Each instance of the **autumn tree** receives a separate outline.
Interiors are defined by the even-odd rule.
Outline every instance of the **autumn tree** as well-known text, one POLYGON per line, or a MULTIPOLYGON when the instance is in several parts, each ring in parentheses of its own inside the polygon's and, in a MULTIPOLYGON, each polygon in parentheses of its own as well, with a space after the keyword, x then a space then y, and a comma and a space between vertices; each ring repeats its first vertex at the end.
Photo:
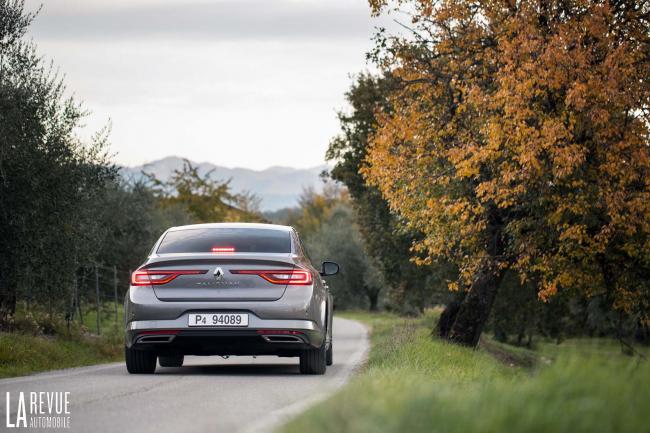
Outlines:
POLYGON ((283 223, 292 226, 304 237, 309 237, 320 230, 324 222, 328 220, 333 209, 341 203, 347 203, 349 199, 348 191, 340 186, 332 182, 324 183, 323 190, 319 192, 312 187, 304 188, 298 200, 298 208, 291 210, 283 223))
POLYGON ((258 222, 263 220, 258 211, 260 200, 253 194, 249 192, 233 193, 230 187, 230 180, 216 180, 212 176, 214 170, 204 173, 199 173, 199 168, 193 165, 189 160, 185 159, 182 168, 174 170, 170 178, 166 180, 159 179, 153 174, 144 173, 163 207, 179 207, 185 210, 196 223, 227 222, 258 222))
MULTIPOLYGON (((459 266, 460 278, 450 288, 467 291, 447 336, 451 341, 476 346, 506 269, 514 271, 523 283, 533 282, 542 300, 564 293, 574 296, 603 295, 613 308, 647 326, 650 320, 650 111, 650 3, 644 1, 534 0, 513 1, 405 0, 396 4, 412 14, 412 22, 404 24, 408 36, 380 35, 376 58, 381 66, 388 69, 402 84, 390 94, 391 112, 378 113, 378 127, 370 143, 363 173, 370 184, 378 187, 393 209, 425 236, 415 246, 424 265, 442 256, 459 266)), ((375 14, 391 10, 384 0, 370 0, 375 14)))

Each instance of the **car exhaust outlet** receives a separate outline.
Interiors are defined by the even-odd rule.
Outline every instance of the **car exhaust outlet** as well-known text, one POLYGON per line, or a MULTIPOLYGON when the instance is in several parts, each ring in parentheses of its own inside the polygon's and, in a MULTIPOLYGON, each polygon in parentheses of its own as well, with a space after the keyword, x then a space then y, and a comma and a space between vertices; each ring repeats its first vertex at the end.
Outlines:
POLYGON ((170 342, 174 339, 175 335, 144 335, 138 337, 136 343, 168 343, 170 342))
POLYGON ((291 335, 263 335, 262 338, 269 343, 303 343, 304 341, 299 337, 291 335))

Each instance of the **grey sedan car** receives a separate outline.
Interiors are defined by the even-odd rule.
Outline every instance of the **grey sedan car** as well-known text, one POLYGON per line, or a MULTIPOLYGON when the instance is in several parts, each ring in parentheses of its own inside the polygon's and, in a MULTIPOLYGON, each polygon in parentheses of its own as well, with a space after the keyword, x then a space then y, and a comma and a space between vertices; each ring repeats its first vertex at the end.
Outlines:
POLYGON ((296 231, 292 227, 268 224, 217 223, 173 227, 166 231, 156 243, 145 263, 132 274, 130 287, 125 299, 125 356, 128 373, 149 374, 155 372, 157 360, 163 367, 180 367, 186 355, 271 355, 300 358, 300 372, 304 374, 323 374, 333 358, 332 325, 332 298, 322 277, 336 274, 340 268, 334 262, 324 262, 318 271, 313 267, 296 231))

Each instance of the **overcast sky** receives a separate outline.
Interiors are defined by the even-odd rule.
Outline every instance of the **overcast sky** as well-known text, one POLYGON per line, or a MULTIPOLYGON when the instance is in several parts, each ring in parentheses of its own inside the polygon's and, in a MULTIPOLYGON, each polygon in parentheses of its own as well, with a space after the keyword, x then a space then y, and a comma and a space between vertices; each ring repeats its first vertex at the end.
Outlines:
POLYGON ((44 6, 29 32, 45 58, 52 59, 65 75, 67 85, 92 113, 86 120, 85 136, 112 120, 111 143, 116 162, 126 165, 135 165, 171 155, 175 155, 225 166, 260 169, 275 165, 309 167, 322 164, 328 141, 339 130, 335 111, 345 106, 343 95, 350 83, 349 75, 368 68, 365 59, 375 27, 387 24, 371 18, 366 0, 27 0, 28 9, 44 6))

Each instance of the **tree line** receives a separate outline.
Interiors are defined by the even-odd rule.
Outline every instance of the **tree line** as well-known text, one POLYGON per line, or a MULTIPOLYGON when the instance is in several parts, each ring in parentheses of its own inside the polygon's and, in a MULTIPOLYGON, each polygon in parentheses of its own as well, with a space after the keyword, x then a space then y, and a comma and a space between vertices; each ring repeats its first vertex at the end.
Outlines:
POLYGON ((25 40, 24 34, 37 13, 26 11, 22 0, 0 0, 0 329, 12 330, 17 315, 38 311, 54 318, 82 321, 88 310, 97 310, 97 331, 101 314, 113 317, 114 307, 104 308, 104 300, 120 302, 129 284, 130 272, 140 265, 159 236, 170 226, 207 222, 237 221, 286 223, 298 228, 316 264, 325 259, 340 261, 343 266, 342 274, 331 282, 338 308, 379 308, 383 280, 365 251, 347 191, 330 182, 320 194, 310 189, 304 191, 298 207, 264 215, 259 211, 260 199, 250 192, 233 192, 229 180, 216 180, 211 172, 204 173, 187 161, 167 179, 159 179, 149 172, 135 178, 125 178, 112 160, 109 144, 110 125, 85 142, 77 136, 86 112, 79 102, 67 96, 66 85, 56 71, 37 52, 35 44, 25 40))
POLYGON ((648 343, 650 322, 650 82, 650 3, 645 1, 496 1, 369 0, 374 14, 394 14, 403 31, 392 33, 380 28, 368 57, 382 73, 359 75, 347 95, 352 110, 340 114, 341 134, 332 141, 327 156, 336 163, 331 175, 349 188, 371 256, 376 258, 397 297, 418 298, 425 292, 425 304, 435 303, 441 282, 449 291, 437 331, 450 341, 474 347, 486 325, 504 339, 513 334, 520 343, 536 332, 559 336, 566 332, 614 335, 622 340, 634 336, 648 343))
POLYGON ((17 309, 35 307, 43 309, 51 316, 73 316, 83 302, 95 302, 95 282, 101 290, 97 297, 113 299, 114 280, 119 278, 121 295, 130 278, 129 272, 140 264, 157 238, 170 226, 207 221, 258 221, 262 219, 257 208, 259 201, 253 194, 232 192, 228 181, 214 180, 211 173, 200 173, 188 161, 168 179, 162 180, 150 175, 142 179, 126 179, 120 175, 119 168, 112 162, 108 142, 110 125, 96 133, 88 143, 79 139, 78 131, 87 112, 77 100, 69 96, 65 84, 56 69, 38 54, 35 44, 25 39, 24 35, 37 12, 26 11, 23 0, 0 0, 0 328, 10 328, 17 309))
POLYGON ((322 192, 306 189, 297 208, 262 214, 255 194, 232 192, 229 183, 200 172, 188 162, 168 179, 124 179, 110 159, 107 126, 86 143, 76 135, 86 112, 67 92, 62 79, 23 36, 36 13, 25 11, 22 0, 0 0, 0 323, 4 328, 21 305, 37 304, 53 314, 71 314, 79 303, 78 289, 99 267, 116 268, 122 282, 138 266, 157 237, 169 226, 198 222, 233 221, 271 221, 296 226, 314 263, 327 259, 342 263, 342 274, 330 280, 337 308, 384 309, 414 315, 433 305, 446 304, 435 332, 453 342, 473 346, 487 328, 501 340, 527 344, 538 333, 560 339, 570 334, 607 335, 650 342, 650 149, 649 145, 650 7, 648 2, 465 1, 435 2, 428 0, 370 1, 373 13, 409 18, 399 35, 380 29, 368 57, 380 73, 359 73, 346 95, 350 108, 339 112, 341 132, 331 140, 326 156, 334 165, 322 192))

